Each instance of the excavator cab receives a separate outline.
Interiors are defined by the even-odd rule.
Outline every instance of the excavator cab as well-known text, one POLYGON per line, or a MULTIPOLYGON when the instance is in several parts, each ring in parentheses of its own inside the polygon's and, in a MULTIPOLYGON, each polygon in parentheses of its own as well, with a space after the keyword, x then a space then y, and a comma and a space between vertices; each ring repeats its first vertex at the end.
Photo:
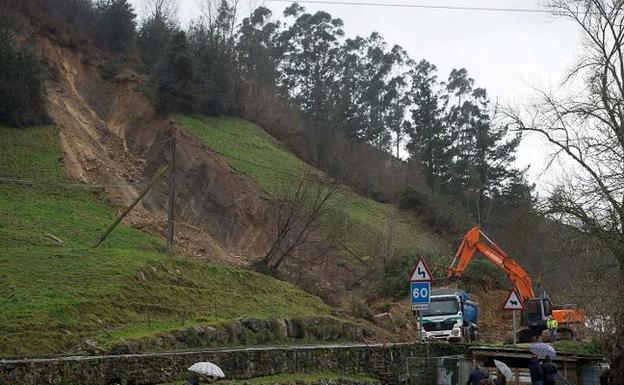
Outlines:
POLYGON ((552 314, 552 305, 549 299, 544 297, 538 297, 536 298, 525 300, 524 306, 525 308, 522 314, 522 325, 531 328, 536 328, 541 327, 543 331, 546 327, 546 322, 552 314))

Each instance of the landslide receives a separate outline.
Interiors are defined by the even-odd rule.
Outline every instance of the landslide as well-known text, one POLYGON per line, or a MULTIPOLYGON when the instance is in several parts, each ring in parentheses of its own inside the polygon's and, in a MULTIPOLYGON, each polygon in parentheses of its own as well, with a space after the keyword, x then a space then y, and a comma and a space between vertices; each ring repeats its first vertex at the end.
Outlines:
MULTIPOLYGON (((66 175, 73 180, 104 185, 107 197, 117 207, 126 206, 136 197, 159 168, 170 163, 169 140, 174 136, 178 138, 176 165, 176 248, 179 253, 190 257, 240 266, 249 266, 265 254, 274 235, 277 218, 275 197, 261 175, 232 163, 231 159, 209 150, 223 150, 220 143, 201 136, 202 127, 187 124, 188 120, 163 116, 155 111, 146 95, 146 76, 135 70, 127 58, 92 49, 71 49, 43 35, 33 33, 36 48, 49 68, 50 78, 48 85, 49 112, 59 131, 62 160, 66 175)), ((306 257, 324 254, 315 264, 288 264, 283 276, 332 303, 339 303, 345 291, 354 287, 366 273, 377 269, 380 254, 392 252, 408 253, 423 250, 445 253, 449 250, 447 244, 434 235, 410 213, 388 205, 382 205, 349 191, 346 198, 350 205, 339 225, 345 230, 346 248, 328 250, 318 241, 297 252, 306 257), (388 242, 397 232, 399 239, 388 242)), ((164 234, 169 181, 162 181, 127 217, 124 223, 160 237, 164 234)), ((273 150, 278 148, 285 163, 280 165, 287 172, 299 173, 303 168, 312 169, 276 140, 256 126, 242 120, 243 131, 231 139, 245 144, 245 134, 261 138, 270 145, 244 153, 245 148, 236 148, 248 160, 255 161, 258 154, 262 164, 271 166, 273 150)), ((208 124, 210 130, 231 133, 231 120, 217 119, 208 124)), ((322 239, 321 234, 334 231, 328 226, 312 235, 313 239, 322 239)), ((364 293, 374 286, 374 280, 364 280, 364 293)), ((205 118, 195 117, 197 123, 205 118)))

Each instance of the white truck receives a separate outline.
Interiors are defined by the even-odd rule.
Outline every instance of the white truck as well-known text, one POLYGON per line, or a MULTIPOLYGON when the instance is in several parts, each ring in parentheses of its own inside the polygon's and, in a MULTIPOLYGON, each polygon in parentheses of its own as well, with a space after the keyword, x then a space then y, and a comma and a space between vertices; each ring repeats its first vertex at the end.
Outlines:
POLYGON ((478 307, 477 303, 471 300, 468 294, 464 290, 458 289, 433 289, 428 310, 424 310, 420 312, 423 333, 422 339, 433 339, 462 342, 470 343, 478 340, 479 336, 477 323, 478 313, 478 307))

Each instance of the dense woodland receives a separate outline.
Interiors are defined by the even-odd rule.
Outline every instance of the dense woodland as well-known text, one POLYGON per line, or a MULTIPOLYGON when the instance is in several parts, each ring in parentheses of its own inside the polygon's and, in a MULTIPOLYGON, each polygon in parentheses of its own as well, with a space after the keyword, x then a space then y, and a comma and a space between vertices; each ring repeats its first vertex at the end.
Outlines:
MULTIPOLYGON (((147 91, 158 109, 164 114, 185 113, 212 115, 241 115, 262 125, 282 139, 287 139, 299 156, 325 170, 333 177, 356 186, 361 192, 378 200, 394 202, 419 211, 439 232, 454 236, 472 222, 488 225, 497 222, 497 211, 519 208, 526 211, 532 204, 532 188, 525 179, 525 171, 514 168, 515 153, 521 137, 501 123, 485 89, 478 87, 465 69, 460 67, 441 79, 435 65, 425 60, 411 58, 400 46, 389 44, 375 31, 366 37, 345 37, 342 21, 325 12, 309 13, 296 3, 286 8, 279 18, 261 6, 248 15, 242 15, 233 2, 206 1, 201 15, 184 28, 176 20, 174 0, 149 0, 141 21, 127 0, 30 0, 27 6, 45 16, 46 27, 53 33, 68 27, 73 30, 66 44, 77 46, 93 44, 116 54, 119 61, 108 63, 108 76, 113 76, 127 62, 150 77, 147 91), (267 120, 268 115, 280 117, 267 120)), ((13 118, 3 111, 2 120, 9 124, 22 124, 30 121, 13 118)), ((33 79, 41 78, 40 70, 34 68, 33 79)), ((35 89, 42 81, 33 80, 35 89)))

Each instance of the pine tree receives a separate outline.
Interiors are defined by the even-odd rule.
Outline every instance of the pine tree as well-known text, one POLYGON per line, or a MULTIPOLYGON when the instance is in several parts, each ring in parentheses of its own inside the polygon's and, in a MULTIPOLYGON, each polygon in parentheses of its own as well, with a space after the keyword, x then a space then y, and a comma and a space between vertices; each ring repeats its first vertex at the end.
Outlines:
POLYGON ((144 20, 138 33, 137 40, 137 45, 140 50, 142 60, 147 68, 152 68, 157 62, 161 60, 167 48, 172 37, 178 29, 177 23, 173 20, 171 15, 167 15, 162 9, 158 8, 153 11, 149 17, 144 20))
POLYGON ((195 111, 194 89, 194 70, 193 63, 185 33, 181 31, 175 33, 171 39, 163 58, 154 68, 151 78, 151 83, 153 88, 154 104, 159 111, 165 113, 189 113, 195 111))
POLYGON ((34 53, 28 49, 16 47, 9 35, 0 39, 0 123, 16 126, 25 126, 47 122, 47 118, 45 102, 44 73, 43 68, 34 53))
POLYGON ((133 46, 136 32, 136 15, 132 6, 127 0, 99 0, 96 4, 97 16, 95 30, 95 36, 98 41, 106 47, 119 52, 124 52, 133 46))
POLYGON ((410 134, 410 140, 407 146, 411 159, 421 165, 429 186, 438 191, 445 191, 449 181, 453 158, 453 138, 452 133, 445 124, 443 113, 443 108, 438 89, 439 85, 436 76, 437 67, 423 59, 415 65, 411 73, 412 79, 412 87, 410 95, 412 99, 410 134))

